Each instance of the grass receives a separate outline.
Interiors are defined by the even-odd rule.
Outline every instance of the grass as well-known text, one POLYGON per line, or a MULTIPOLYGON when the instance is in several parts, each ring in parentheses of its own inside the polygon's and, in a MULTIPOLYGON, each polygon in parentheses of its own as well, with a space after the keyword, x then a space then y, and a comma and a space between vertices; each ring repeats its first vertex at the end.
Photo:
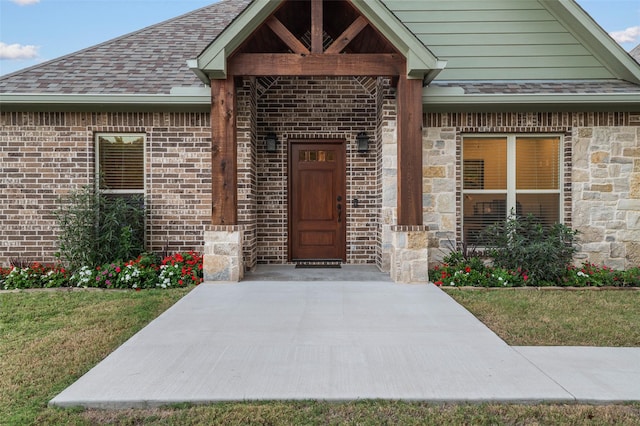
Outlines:
POLYGON ((471 312, 510 345, 517 346, 597 346, 640 347, 640 291, 624 290, 582 290, 578 291, 556 290, 515 289, 488 290, 446 289, 447 293, 471 312))
POLYGON ((0 424, 31 424, 46 407, 48 401, 127 339, 185 294, 185 289, 172 290, 122 291, 71 291, 67 290, 0 293, 0 424))
MULTIPOLYGON (((104 424, 136 425, 141 424, 174 425, 217 424, 287 424, 304 425, 345 424, 349 425, 408 424, 615 424, 640 425, 640 404, 614 405, 543 404, 533 405, 501 404, 432 404, 416 402, 382 401, 359 401, 339 403, 316 401, 279 401, 228 403, 195 406, 185 405, 153 409, 112 411, 47 408, 47 402, 148 322, 186 293, 184 289, 169 290, 123 291, 44 291, 9 293, 0 291, 0 425, 55 424, 89 425, 104 424)), ((518 306, 520 294, 537 292, 459 292, 454 295, 473 301, 480 306, 490 306, 491 302, 482 302, 482 297, 494 297, 489 293, 503 293, 505 300, 496 303, 508 303, 510 296, 518 306)), ((621 302, 607 302, 599 316, 609 316, 611 309, 619 309, 621 302)), ((610 292, 634 297, 629 303, 638 305, 637 292, 610 292)), ((574 292, 564 292, 557 295, 558 299, 575 298, 574 292)), ((608 292, 590 292, 609 300, 608 292)), ((599 333, 589 333, 595 340, 599 333)), ((633 321, 637 324, 637 307, 633 321)), ((513 324, 521 321, 515 317, 513 324)))

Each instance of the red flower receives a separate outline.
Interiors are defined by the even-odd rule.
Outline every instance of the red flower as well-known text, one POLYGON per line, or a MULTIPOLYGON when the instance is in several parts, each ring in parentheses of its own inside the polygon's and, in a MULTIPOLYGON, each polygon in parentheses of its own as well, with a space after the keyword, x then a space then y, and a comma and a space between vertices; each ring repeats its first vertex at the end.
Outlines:
POLYGON ((441 281, 437 281, 433 283, 437 286, 442 286, 443 284, 443 282, 441 281))
POLYGON ((465 272, 468 273, 472 272, 471 271, 471 268, 468 266, 465 267, 465 272))
POLYGON ((183 284, 183 280, 179 280, 178 282, 181 287, 183 284))

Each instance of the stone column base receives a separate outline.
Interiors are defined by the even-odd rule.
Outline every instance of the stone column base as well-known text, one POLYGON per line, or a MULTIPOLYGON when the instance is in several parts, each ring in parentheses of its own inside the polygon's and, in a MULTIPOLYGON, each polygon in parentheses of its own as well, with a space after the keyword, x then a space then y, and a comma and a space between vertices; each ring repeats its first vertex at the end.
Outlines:
POLYGON ((204 235, 204 248, 203 269, 204 281, 230 281, 237 282, 241 280, 244 274, 243 255, 243 230, 241 225, 213 225, 206 228, 204 235))
POLYGON ((423 225, 413 226, 409 226, 393 225, 391 229, 390 272, 391 277, 395 282, 412 283, 429 283, 428 270, 428 227, 423 225))

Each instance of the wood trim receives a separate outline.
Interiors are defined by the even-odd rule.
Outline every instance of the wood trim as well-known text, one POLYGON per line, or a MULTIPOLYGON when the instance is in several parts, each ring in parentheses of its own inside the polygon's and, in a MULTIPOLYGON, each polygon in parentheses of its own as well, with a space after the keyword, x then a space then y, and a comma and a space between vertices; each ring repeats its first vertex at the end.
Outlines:
POLYGON ((211 221, 212 225, 237 225, 237 150, 235 113, 236 109, 236 102, 234 80, 233 75, 229 75, 226 80, 211 80, 211 117, 212 139, 212 216, 211 221))
POLYGON ((273 32, 295 53, 300 54, 305 54, 305 55, 310 53, 308 49, 288 30, 284 24, 274 16, 273 16, 267 20, 266 23, 273 32))
POLYGON ((368 24, 368 22, 363 16, 359 16, 325 51, 326 54, 338 54, 361 32, 368 24))
POLYGON ((320 75, 329 76, 392 76, 404 74, 405 64, 404 58, 398 54, 351 54, 347 55, 339 54, 312 54, 308 55, 261 53, 241 53, 228 60, 228 72, 235 75, 254 76, 316 76, 320 75))
POLYGON ((409 80, 405 74, 401 74, 398 81, 397 98, 397 128, 398 134, 397 139, 398 161, 397 173, 398 185, 398 198, 397 203, 398 225, 423 225, 422 200, 422 80, 409 80))
POLYGON ((315 54, 321 54, 323 51, 323 0, 311 0, 311 52, 315 54))

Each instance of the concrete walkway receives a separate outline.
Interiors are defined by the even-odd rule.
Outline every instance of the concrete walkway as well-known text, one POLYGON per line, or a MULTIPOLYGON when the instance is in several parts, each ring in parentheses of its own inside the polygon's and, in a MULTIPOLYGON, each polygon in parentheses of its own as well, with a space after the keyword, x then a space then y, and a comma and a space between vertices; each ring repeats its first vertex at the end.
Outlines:
POLYGON ((640 348, 510 347, 446 294, 433 285, 404 285, 381 281, 246 281, 235 284, 201 284, 50 402, 54 406, 79 406, 103 408, 147 407, 183 402, 205 403, 218 401, 315 399, 322 400, 389 399, 395 400, 536 402, 551 401, 606 402, 640 400, 640 348))

